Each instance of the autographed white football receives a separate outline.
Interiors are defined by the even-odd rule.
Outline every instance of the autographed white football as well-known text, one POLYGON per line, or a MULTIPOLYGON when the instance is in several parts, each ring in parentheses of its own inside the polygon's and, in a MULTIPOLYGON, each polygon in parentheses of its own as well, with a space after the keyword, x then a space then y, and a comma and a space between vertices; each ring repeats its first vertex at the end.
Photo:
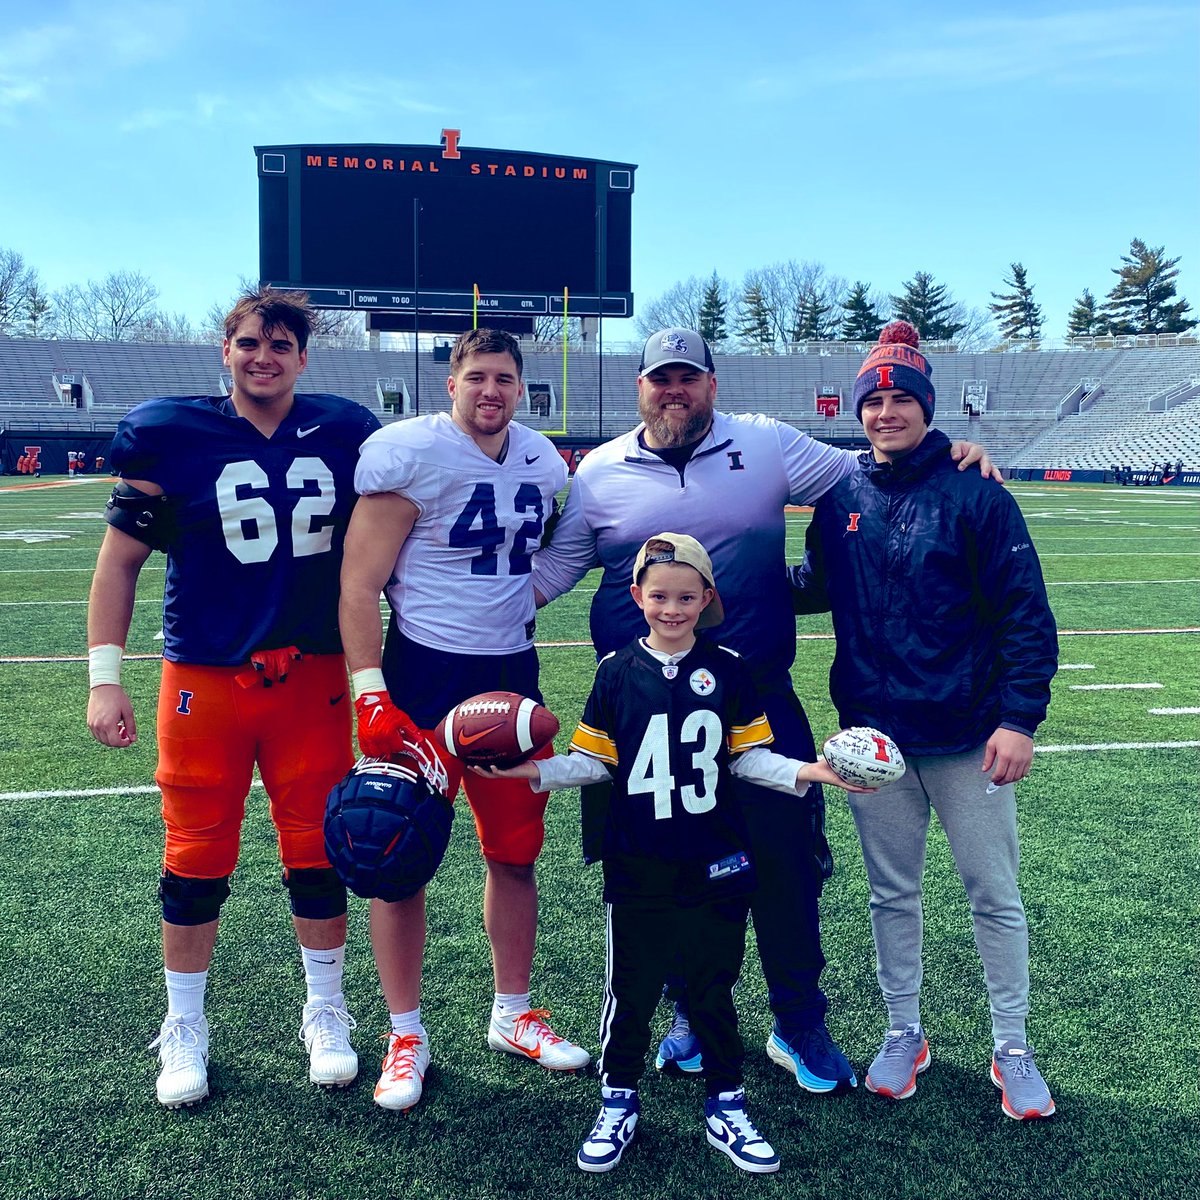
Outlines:
POLYGON ((843 779, 858 786, 875 788, 899 779, 906 769, 902 754, 892 739, 878 729, 867 727, 851 727, 840 732, 826 741, 823 747, 823 755, 830 767, 843 779))

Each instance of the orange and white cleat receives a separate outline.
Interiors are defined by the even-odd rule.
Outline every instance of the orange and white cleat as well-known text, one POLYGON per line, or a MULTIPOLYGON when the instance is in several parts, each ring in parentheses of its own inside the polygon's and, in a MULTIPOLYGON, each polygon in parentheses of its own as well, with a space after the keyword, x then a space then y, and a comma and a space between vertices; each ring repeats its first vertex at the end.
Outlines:
POLYGON ((527 1058, 550 1070, 575 1070, 585 1067, 591 1061, 589 1052, 557 1035, 548 1024, 549 1011, 545 1009, 534 1009, 513 1017, 499 1017, 492 1015, 488 1035, 488 1046, 494 1050, 527 1058))
POLYGON ((430 1063, 430 1054, 427 1035, 423 1030, 418 1034, 387 1034, 388 1049, 382 1064, 382 1072, 374 1091, 374 1102, 383 1108, 394 1111, 407 1111, 419 1102, 422 1095, 424 1078, 430 1063))

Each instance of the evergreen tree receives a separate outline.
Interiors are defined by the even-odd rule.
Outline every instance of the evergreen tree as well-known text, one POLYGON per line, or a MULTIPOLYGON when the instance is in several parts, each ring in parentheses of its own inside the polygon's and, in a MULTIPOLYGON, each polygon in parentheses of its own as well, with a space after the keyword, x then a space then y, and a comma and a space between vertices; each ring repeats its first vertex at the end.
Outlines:
POLYGON ((818 288, 806 285, 797 296, 794 325, 791 331, 792 342, 825 341, 835 339, 840 321, 839 316, 834 310, 834 306, 818 288))
POLYGON ((30 338, 37 338, 45 336, 51 313, 51 304, 49 298, 42 290, 36 281, 30 285, 25 298, 23 335, 30 338))
POLYGON ((845 340, 860 341, 875 341, 885 322, 877 307, 870 298, 868 285, 857 280, 842 305, 843 313, 841 329, 841 335, 845 340))
POLYGON ((1118 277, 1117 283, 1108 295, 1103 313, 1111 333, 1155 334, 1184 332, 1194 327, 1198 321, 1188 318, 1190 306, 1186 299, 1175 300, 1179 257, 1168 259, 1164 257, 1164 247, 1150 248, 1139 237, 1131 240, 1129 254, 1122 256, 1123 266, 1111 269, 1118 277))
POLYGON ((726 324, 727 304, 722 283, 715 269, 704 290, 699 311, 699 332, 712 349, 720 346, 728 336, 726 324))
POLYGON ((742 316, 736 331, 737 336, 751 352, 769 354, 774 352, 774 337, 772 332, 770 309, 760 288, 754 284, 745 289, 742 300, 742 316))
POLYGON ((1043 319, 1041 308, 1033 299, 1033 290, 1028 281, 1026 270, 1020 262, 1012 262, 1010 266, 1010 275, 1003 280, 1004 285, 1011 290, 1004 293, 991 293, 994 302, 988 307, 996 319, 1001 336, 1006 339, 1037 339, 1041 334, 1043 319))
POLYGON ((1085 288, 1077 300, 1069 315, 1067 337, 1092 337, 1106 332, 1106 323, 1098 311, 1095 297, 1090 290, 1085 288))
POLYGON ((908 321, 917 329, 922 338, 931 341, 951 341, 957 333, 965 327, 964 323, 955 321, 953 316, 954 302, 947 294, 947 284, 935 285, 931 273, 917 271, 912 279, 903 284, 903 294, 890 296, 894 318, 908 321))

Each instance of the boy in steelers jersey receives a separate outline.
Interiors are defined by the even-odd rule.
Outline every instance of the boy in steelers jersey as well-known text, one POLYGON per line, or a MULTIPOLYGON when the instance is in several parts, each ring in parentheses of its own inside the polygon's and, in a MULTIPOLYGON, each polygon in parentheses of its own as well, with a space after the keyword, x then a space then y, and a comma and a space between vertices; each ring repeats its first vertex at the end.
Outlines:
POLYGON ((748 898, 755 884, 745 827, 731 787, 733 774, 780 791, 802 794, 811 781, 853 789, 823 762, 803 763, 766 750, 774 738, 746 668, 736 654, 696 631, 724 618, 709 557, 695 538, 666 532, 647 541, 636 556, 631 592, 648 625, 648 633, 602 659, 569 754, 522 764, 497 774, 527 779, 538 791, 609 780, 614 784, 606 812, 585 814, 584 845, 595 845, 603 862, 608 944, 606 982, 600 1029, 602 1100, 599 1117, 576 1157, 580 1169, 598 1173, 614 1168, 632 1138, 640 1112, 637 1089, 651 1037, 649 1024, 668 972, 681 966, 689 990, 691 1023, 705 1050, 707 1140, 747 1172, 777 1171, 780 1159, 747 1117, 742 1086, 743 1049, 731 992, 742 965, 748 898))

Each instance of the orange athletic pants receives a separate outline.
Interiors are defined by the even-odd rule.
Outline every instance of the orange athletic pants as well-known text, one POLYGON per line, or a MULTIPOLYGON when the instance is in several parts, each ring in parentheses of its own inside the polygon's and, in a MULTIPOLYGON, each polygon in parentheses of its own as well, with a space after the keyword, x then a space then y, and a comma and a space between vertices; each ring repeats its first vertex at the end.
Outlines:
POLYGON ((267 688, 252 667, 214 667, 164 661, 157 719, 159 753, 156 780, 162 791, 162 812, 166 828, 165 867, 186 878, 221 878, 231 874, 238 860, 241 827, 256 762, 269 799, 283 864, 290 868, 328 867, 323 842, 323 819, 327 793, 353 765, 350 705, 344 658, 340 655, 308 655, 292 665, 287 680, 267 688))

